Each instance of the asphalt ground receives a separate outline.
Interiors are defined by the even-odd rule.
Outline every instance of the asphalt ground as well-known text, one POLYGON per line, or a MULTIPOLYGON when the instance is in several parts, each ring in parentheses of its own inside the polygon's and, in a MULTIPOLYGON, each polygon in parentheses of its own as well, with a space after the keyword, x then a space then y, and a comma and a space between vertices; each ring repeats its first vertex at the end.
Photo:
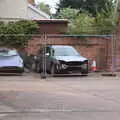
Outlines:
POLYGON ((119 73, 117 73, 117 76, 101 76, 101 73, 91 73, 87 76, 77 75, 70 75, 64 76, 50 77, 48 74, 46 79, 41 79, 41 78, 40 74, 32 73, 25 73, 22 75, 1 75, 0 78, 0 120, 120 120, 120 80, 119 73))

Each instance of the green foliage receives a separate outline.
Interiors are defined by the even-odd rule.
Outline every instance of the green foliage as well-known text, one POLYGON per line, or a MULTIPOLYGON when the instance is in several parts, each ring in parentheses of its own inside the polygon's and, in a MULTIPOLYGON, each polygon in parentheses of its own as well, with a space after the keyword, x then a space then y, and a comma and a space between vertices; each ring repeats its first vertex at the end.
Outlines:
POLYGON ((74 20, 74 21, 69 24, 68 27, 67 33, 72 34, 70 33, 75 34, 93 34, 94 32, 92 29, 93 23, 94 25, 95 19, 93 17, 89 17, 87 14, 83 13, 79 14, 74 20))
POLYGON ((106 10, 105 9, 107 4, 108 8, 112 8, 110 7, 113 6, 113 1, 115 0, 60 0, 60 3, 58 5, 58 11, 61 9, 70 7, 71 8, 76 9, 80 9, 78 10, 82 9, 89 12, 89 14, 93 15, 91 16, 96 16, 97 14, 97 12, 101 12, 102 9, 106 10))
POLYGON ((16 48, 21 48, 25 46, 28 42, 28 41, 31 37, 31 36, 27 34, 31 34, 35 32, 36 30, 37 24, 35 22, 31 21, 16 21, 18 22, 15 22, 3 23, 3 21, 0 25, 0 44, 6 46, 8 46, 16 48))
POLYGON ((109 34, 114 32, 116 24, 115 15, 116 14, 114 10, 115 10, 115 7, 113 6, 112 5, 110 9, 106 4, 106 7, 104 11, 104 9, 100 10, 102 11, 98 13, 95 18, 95 22, 94 27, 96 27, 96 32, 102 34, 109 34))
POLYGON ((107 5, 106 6, 105 11, 103 8, 100 13, 99 11, 96 16, 97 17, 93 17, 89 15, 89 13, 83 10, 82 11, 81 13, 79 10, 70 8, 65 8, 61 9, 57 17, 58 18, 64 19, 68 19, 69 21, 68 28, 66 32, 68 34, 109 34, 113 32, 115 27, 115 16, 114 7, 109 8, 107 5))
POLYGON ((77 14, 78 16, 79 10, 70 8, 63 8, 65 9, 61 9, 57 17, 59 19, 63 19, 61 18, 72 20, 75 18, 76 18, 77 14))
POLYGON ((50 9, 49 5, 45 4, 42 2, 40 2, 37 6, 37 8, 46 13, 49 15, 51 15, 50 9))
POLYGON ((66 32, 68 34, 92 34, 92 31, 91 30, 93 25, 95 21, 95 18, 94 17, 90 17, 87 12, 84 11, 84 13, 80 13, 79 10, 70 8, 65 8, 61 10, 60 11, 60 12, 58 16, 58 18, 64 19, 68 19, 69 21, 68 28, 66 32))

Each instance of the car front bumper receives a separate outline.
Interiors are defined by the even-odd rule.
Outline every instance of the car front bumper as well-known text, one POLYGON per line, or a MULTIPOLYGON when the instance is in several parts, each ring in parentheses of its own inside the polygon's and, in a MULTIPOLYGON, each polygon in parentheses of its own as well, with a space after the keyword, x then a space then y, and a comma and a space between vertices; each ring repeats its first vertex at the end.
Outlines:
POLYGON ((59 65, 57 68, 58 72, 74 72, 72 73, 76 72, 74 73, 79 72, 77 73, 81 72, 82 73, 83 72, 88 73, 88 64, 84 64, 78 65, 74 66, 76 65, 72 66, 74 65, 67 65, 63 64, 65 65, 59 65))
POLYGON ((20 67, 16 67, 13 66, 9 67, 0 67, 0 73, 23 73, 24 72, 24 68, 20 67))

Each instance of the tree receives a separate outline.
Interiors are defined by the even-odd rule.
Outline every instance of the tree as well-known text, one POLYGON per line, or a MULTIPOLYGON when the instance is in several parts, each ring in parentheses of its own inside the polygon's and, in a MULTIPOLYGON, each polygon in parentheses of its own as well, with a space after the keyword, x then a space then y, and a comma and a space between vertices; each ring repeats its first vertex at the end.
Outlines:
POLYGON ((79 10, 70 8, 67 8, 61 9, 57 17, 58 18, 64 19, 68 19, 69 21, 68 27, 66 33, 69 34, 111 34, 115 29, 114 30, 115 26, 115 16, 114 7, 108 8, 106 5, 106 10, 102 9, 100 13, 99 11, 96 16, 97 17, 94 17, 90 16, 88 12, 85 11, 81 13, 80 14, 79 10))
POLYGON ((115 10, 115 6, 111 6, 111 8, 109 8, 106 4, 106 8, 101 10, 101 12, 97 13, 96 17, 95 18, 95 22, 94 26, 96 27, 96 32, 100 34, 110 34, 114 32, 115 31, 116 21, 115 13, 116 15, 115 10))
POLYGON ((81 13, 72 21, 74 22, 71 22, 68 26, 67 33, 72 34, 94 34, 95 30, 94 32, 93 26, 95 21, 94 17, 91 17, 89 16, 85 13, 81 13))
POLYGON ((28 43, 28 39, 29 41, 31 37, 29 34, 33 34, 36 30, 37 24, 35 22, 31 21, 19 21, 15 22, 11 22, 7 23, 1 22, 0 27, 0 45, 5 46, 13 47, 15 48, 19 48, 17 49, 21 48, 26 47, 24 46, 28 43))
POLYGON ((69 8, 64 8, 62 9, 61 9, 57 17, 57 18, 62 19, 67 19, 72 20, 78 15, 79 11, 80 10, 69 8))
POLYGON ((37 8, 46 13, 49 15, 51 15, 50 8, 50 6, 46 4, 45 4, 42 2, 40 2, 37 6, 37 8))
POLYGON ((87 12, 84 11, 84 13, 79 13, 79 10, 70 8, 63 8, 65 9, 61 9, 59 14, 58 14, 57 18, 66 19, 70 20, 69 21, 68 27, 66 33, 69 34, 91 34, 93 33, 92 28, 93 25, 95 21, 94 17, 90 17, 87 12))
POLYGON ((112 8, 110 7, 113 6, 113 2, 114 4, 113 0, 60 0, 60 3, 58 5, 58 11, 60 11, 60 9, 69 7, 72 8, 81 10, 82 9, 89 12, 92 16, 96 16, 97 14, 97 12, 101 12, 102 9, 106 10, 105 9, 107 4, 108 8, 112 8))

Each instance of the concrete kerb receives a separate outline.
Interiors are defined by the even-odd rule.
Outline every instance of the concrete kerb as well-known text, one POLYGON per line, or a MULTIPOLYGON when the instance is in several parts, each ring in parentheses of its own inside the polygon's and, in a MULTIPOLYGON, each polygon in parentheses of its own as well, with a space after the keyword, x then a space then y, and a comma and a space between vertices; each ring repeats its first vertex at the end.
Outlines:
POLYGON ((110 77, 114 77, 119 76, 119 72, 105 72, 101 73, 101 76, 105 76, 108 77, 106 76, 110 77))
POLYGON ((115 73, 111 73, 107 72, 109 73, 103 73, 100 75, 104 76, 108 77, 106 76, 112 77, 116 77, 118 75, 115 73))
POLYGON ((119 78, 120 74, 119 72, 113 72, 115 73, 109 72, 90 72, 88 76, 92 77, 96 77, 94 76, 99 77, 117 77, 118 76, 119 78))

